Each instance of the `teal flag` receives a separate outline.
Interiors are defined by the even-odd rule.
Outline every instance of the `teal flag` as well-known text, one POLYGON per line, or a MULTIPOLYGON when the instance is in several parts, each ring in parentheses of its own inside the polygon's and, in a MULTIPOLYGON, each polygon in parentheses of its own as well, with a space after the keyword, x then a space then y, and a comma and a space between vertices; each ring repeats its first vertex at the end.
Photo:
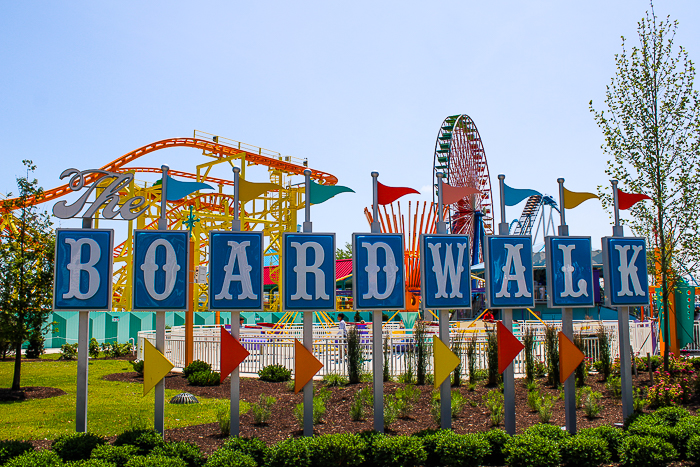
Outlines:
POLYGON ((311 204, 320 204, 326 201, 340 193, 347 192, 355 192, 348 187, 337 185, 321 185, 311 180, 309 189, 310 195, 310 200, 311 204))
MULTIPOLYGON (((167 201, 176 201, 182 199, 190 194, 202 189, 209 189, 214 190, 214 188, 206 183, 196 182, 185 182, 173 179, 172 177, 168 176, 168 180, 166 198, 167 201)), ((158 180, 154 185, 162 185, 162 180, 158 180)))
POLYGON ((510 187, 504 183, 504 204, 507 206, 514 206, 530 196, 541 196, 541 193, 534 190, 528 189, 516 189, 510 187))

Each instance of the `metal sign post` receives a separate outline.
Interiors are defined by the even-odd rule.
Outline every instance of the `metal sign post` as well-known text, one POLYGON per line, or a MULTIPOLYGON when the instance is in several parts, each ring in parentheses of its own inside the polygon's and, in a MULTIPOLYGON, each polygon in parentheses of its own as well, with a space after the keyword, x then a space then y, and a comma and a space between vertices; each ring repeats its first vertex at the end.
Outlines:
MULTIPOLYGON (((303 393, 303 411, 304 428, 303 426, 304 436, 308 437, 313 436, 313 378, 304 386, 303 393)), ((313 352, 313 311, 309 310, 303 310, 303 345, 309 352, 313 352)), ((304 172, 305 180, 305 220, 303 224, 303 233, 312 233, 312 223, 310 219, 310 182, 311 170, 305 168, 304 172)))
MULTIPOLYGON (((450 378, 448 378, 440 384, 441 418, 441 428, 446 429, 451 429, 451 391, 450 378)), ((446 234, 446 226, 443 217, 443 173, 436 174, 438 182, 438 221, 436 227, 437 234, 446 234)), ((450 339, 449 330, 449 309, 439 309, 439 337, 442 342, 449 346, 450 339)))
MULTIPOLYGON (((164 436, 164 418, 165 396, 165 387, 164 380, 160 380, 156 385, 154 389, 154 396, 155 400, 154 411, 154 429, 164 436)), ((169 166, 165 164, 161 166, 162 172, 161 209, 158 225, 158 230, 163 231, 167 230, 167 191, 169 166)), ((165 328, 166 314, 165 310, 156 310, 156 348, 161 354, 165 355, 165 328)))
MULTIPOLYGON (((383 314, 382 310, 372 310, 372 341, 373 383, 373 418, 374 430, 384 434, 384 409, 383 354, 383 314)), ((379 173, 375 171, 371 173, 372 180, 373 198, 372 208, 373 212, 373 217, 371 225, 371 233, 381 233, 380 224, 378 218, 378 185, 377 187, 379 173)), ((353 293, 357 285, 353 284, 353 293)), ((356 277, 354 270, 352 278, 356 277)), ((356 255, 353 250, 353 257, 356 255)), ((357 303, 354 299, 353 303, 357 303)))

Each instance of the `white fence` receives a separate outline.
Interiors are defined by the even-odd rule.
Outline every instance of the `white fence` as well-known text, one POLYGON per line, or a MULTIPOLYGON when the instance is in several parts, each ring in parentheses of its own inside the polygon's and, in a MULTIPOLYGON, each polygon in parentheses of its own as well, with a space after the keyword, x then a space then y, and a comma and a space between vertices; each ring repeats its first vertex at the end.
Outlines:
MULTIPOLYGON (((294 325, 278 330, 245 328, 241 330, 240 341, 250 354, 239 367, 242 373, 256 373, 267 365, 280 364, 294 372, 294 339, 301 340, 302 325, 294 325)), ((396 377, 407 372, 412 364, 412 372, 415 373, 415 341, 411 330, 406 330, 394 323, 386 323, 383 329, 384 357, 391 375, 396 377)), ((316 325, 313 332, 314 340, 313 353, 324 365, 319 374, 347 374, 347 341, 336 328, 324 328, 316 325)), ((453 349, 461 349, 463 375, 467 373, 466 343, 474 336, 476 345, 476 369, 487 369, 487 332, 483 327, 479 329, 460 327, 464 322, 455 322, 451 324, 450 345, 453 349)), ((586 356, 595 361, 599 359, 599 345, 596 333, 602 327, 607 331, 613 359, 619 357, 619 345, 617 335, 617 321, 581 321, 574 323, 575 332, 582 334, 586 356)), ((194 330, 193 360, 202 360, 211 364, 214 371, 219 371, 220 326, 196 326, 194 330)), ((185 350, 184 327, 175 327, 166 331, 165 355, 178 369, 185 366, 185 350)), ((630 340, 633 354, 643 356, 652 351, 652 324, 648 322, 638 323, 630 322, 630 340)), ((534 351, 535 359, 545 362, 544 327, 538 320, 520 323, 514 334, 520 339, 527 328, 533 329, 535 340, 534 351)), ((372 335, 371 326, 360 330, 365 372, 372 372, 372 335)), ((146 338, 155 345, 155 331, 143 331, 138 334, 138 359, 143 359, 143 342, 146 338)), ((514 362, 516 373, 525 373, 525 353, 521 352, 514 362)), ((429 358, 427 372, 432 372, 432 338, 426 341, 429 358)), ((428 326, 428 337, 437 333, 437 326, 428 326)), ((699 323, 695 323, 696 341, 700 333, 699 323)), ((561 322, 552 321, 547 323, 561 328, 561 322)))

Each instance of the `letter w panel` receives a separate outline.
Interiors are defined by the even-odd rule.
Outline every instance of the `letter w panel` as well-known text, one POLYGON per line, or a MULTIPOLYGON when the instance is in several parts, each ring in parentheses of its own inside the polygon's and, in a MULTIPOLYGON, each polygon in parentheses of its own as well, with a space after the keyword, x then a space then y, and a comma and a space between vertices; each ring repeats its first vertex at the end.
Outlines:
POLYGON ((646 239, 634 237, 604 237, 602 241, 603 259, 603 268, 605 287, 605 306, 641 306, 649 304, 646 246, 646 239))
POLYGON ((549 308, 565 308, 590 307, 594 305, 593 273, 591 251, 591 237, 561 237, 546 237, 545 241, 547 269, 546 267, 548 303, 549 308))
POLYGON ((491 308, 515 308, 534 307, 532 252, 531 236, 487 236, 485 243, 486 297, 486 307, 491 308))
POLYGON ((57 229, 55 250, 53 307, 54 311, 69 310, 112 311, 112 272, 113 264, 112 257, 114 233, 112 229, 57 229))
POLYGON ((233 310, 262 311, 264 306, 264 299, 263 232, 246 232, 212 231, 209 237, 210 254, 209 269, 209 309, 213 311, 229 311, 233 310))
POLYGON ((283 311, 332 311, 336 310, 335 275, 335 233, 283 233, 282 252, 283 288, 283 311))
POLYGON ((434 310, 445 309, 462 309, 471 308, 470 252, 468 236, 459 235, 439 234, 421 234, 420 239, 421 279, 421 302, 423 310, 430 309, 434 310))
POLYGON ((353 233, 353 292, 354 310, 400 310, 405 309, 405 276, 403 238, 402 234, 367 234, 353 233))
POLYGON ((189 232, 185 230, 171 231, 135 230, 134 235, 133 276, 133 311, 161 310, 184 311, 188 309, 188 262, 189 232))

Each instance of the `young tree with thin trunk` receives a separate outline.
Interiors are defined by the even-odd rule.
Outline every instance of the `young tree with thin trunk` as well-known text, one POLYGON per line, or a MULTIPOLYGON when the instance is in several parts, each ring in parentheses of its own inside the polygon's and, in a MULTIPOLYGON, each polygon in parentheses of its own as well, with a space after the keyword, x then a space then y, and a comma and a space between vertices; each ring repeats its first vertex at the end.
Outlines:
MULTIPOLYGON (((635 235, 646 237, 649 246, 650 271, 657 269, 656 284, 662 288, 662 312, 665 319, 665 342, 664 367, 668 369, 669 347, 669 296, 674 290, 678 277, 697 272, 700 258, 700 239, 698 235, 700 211, 700 100, 694 86, 695 68, 685 49, 674 45, 678 22, 670 19, 658 20, 652 6, 638 25, 639 45, 628 50, 626 38, 622 38, 622 53, 615 55, 617 71, 606 91, 606 110, 596 111, 591 100, 590 109, 605 137, 603 149, 612 159, 608 161, 607 175, 619 180, 622 191, 647 194, 652 200, 636 204, 627 223, 635 235)), ((604 206, 612 210, 609 188, 598 187, 604 206)))
POLYGON ((8 222, 3 223, 4 227, 0 232, 0 324, 3 328, 2 332, 13 344, 15 352, 15 363, 12 390, 19 390, 21 378, 21 346, 32 337, 42 333, 45 321, 51 309, 55 236, 48 215, 38 210, 32 203, 32 199, 41 199, 43 192, 36 179, 29 180, 29 173, 37 169, 31 161, 23 160, 24 164, 27 168, 27 176, 17 179, 19 194, 18 198, 5 200, 2 204, 2 211, 8 222))

